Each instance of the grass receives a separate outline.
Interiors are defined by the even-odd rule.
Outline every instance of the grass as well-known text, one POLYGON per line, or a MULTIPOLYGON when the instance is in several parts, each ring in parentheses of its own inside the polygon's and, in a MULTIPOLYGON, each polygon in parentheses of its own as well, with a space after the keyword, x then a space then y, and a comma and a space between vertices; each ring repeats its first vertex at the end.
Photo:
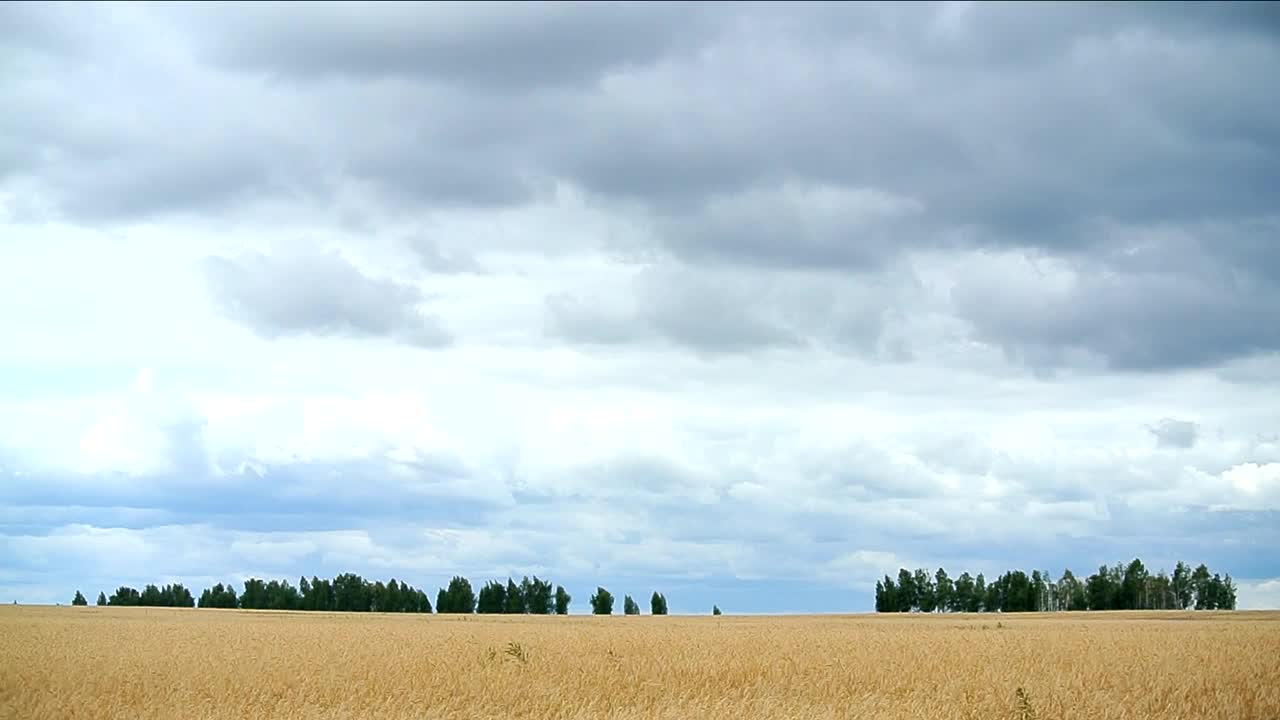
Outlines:
POLYGON ((53 608, 0 606, 0 718, 49 719, 184 718, 886 718, 951 720, 1151 718, 1280 719, 1280 613, 1119 613, 1001 616, 998 633, 982 616, 638 617, 470 617, 216 611, 139 608, 53 608))

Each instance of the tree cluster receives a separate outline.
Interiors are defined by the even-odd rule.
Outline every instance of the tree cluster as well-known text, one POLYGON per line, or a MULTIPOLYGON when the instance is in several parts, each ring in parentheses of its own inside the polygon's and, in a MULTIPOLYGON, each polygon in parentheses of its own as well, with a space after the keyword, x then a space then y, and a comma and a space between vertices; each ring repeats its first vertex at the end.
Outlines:
POLYGON ((510 577, 505 584, 498 581, 489 581, 480 591, 475 604, 475 611, 484 614, 536 614, 543 615, 556 614, 563 615, 568 613, 568 608, 572 598, 562 586, 555 586, 554 593, 552 583, 538 578, 525 576, 518 585, 510 577))
MULTIPOLYGON (((372 582, 356 574, 344 573, 331 579, 301 577, 296 587, 288 581, 249 578, 243 582, 243 591, 239 593, 233 585, 218 583, 202 592, 197 603, 188 590, 179 583, 160 588, 150 584, 141 592, 124 585, 108 598, 100 592, 97 605, 221 608, 318 611, 431 613, 434 609, 425 592, 393 578, 385 584, 380 581, 372 582)), ((456 576, 437 594, 434 611, 443 614, 514 614, 567 615, 572 598, 565 588, 538 577, 525 576, 519 584, 509 577, 506 582, 488 581, 476 595, 468 578, 456 576)), ((593 614, 610 615, 613 609, 614 597, 601 586, 590 600, 593 614)), ((652 615, 667 615, 666 597, 655 591, 650 600, 652 615)), ((625 614, 640 615, 640 607, 629 594, 624 601, 625 614)), ((77 589, 73 605, 87 605, 85 597, 77 589)))
POLYGON ((1236 588, 1230 576, 1211 575, 1204 563, 1193 569, 1179 560, 1171 576, 1162 570, 1153 576, 1138 558, 1126 565, 1104 566, 1081 582, 1068 568, 1056 582, 1048 572, 1034 571, 1029 575, 1020 570, 1009 571, 988 584, 982 573, 973 578, 967 571, 953 580, 942 567, 932 574, 923 568, 912 571, 900 569, 896 582, 887 575, 875 585, 875 608, 877 612, 1030 612, 1085 610, 1184 609, 1194 608, 1198 610, 1236 609, 1236 588))
MULTIPOLYGON (((254 578, 244 581, 239 603, 240 609, 257 609, 356 612, 431 612, 431 605, 425 592, 393 578, 385 584, 381 581, 372 582, 356 574, 344 572, 331 580, 314 577, 309 581, 302 576, 296 588, 287 581, 272 580, 268 582, 254 578)), ((229 595, 223 595, 223 604, 230 600, 229 595)), ((210 592, 210 602, 215 602, 215 594, 210 592)))
MULTIPOLYGON (((165 607, 194 607, 195 601, 189 590, 179 583, 161 587, 151 584, 146 585, 142 593, 131 587, 121 586, 108 598, 104 599, 100 592, 97 605, 165 607)), ((84 600, 83 596, 77 591, 77 599, 84 600)))

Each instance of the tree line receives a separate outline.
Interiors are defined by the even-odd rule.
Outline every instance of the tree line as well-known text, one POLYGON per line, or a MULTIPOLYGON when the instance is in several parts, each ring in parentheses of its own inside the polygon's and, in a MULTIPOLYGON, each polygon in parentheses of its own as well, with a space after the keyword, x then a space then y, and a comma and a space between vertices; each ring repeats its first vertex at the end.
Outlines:
MULTIPOLYGON (((195 603, 193 596, 182 584, 177 583, 160 587, 150 583, 140 592, 132 587, 122 586, 108 598, 104 593, 100 592, 96 604, 100 606, 141 606, 164 607, 193 607, 195 603)), ((87 599, 77 589, 71 605, 80 606, 87 605, 87 599)))
POLYGON ((967 571, 953 580, 942 567, 932 574, 927 569, 899 570, 897 582, 887 575, 875 585, 875 608, 877 612, 1033 612, 1087 610, 1187 610, 1235 609, 1237 589, 1229 574, 1223 577, 1200 564, 1194 570, 1179 560, 1171 576, 1162 570, 1152 575, 1138 558, 1125 565, 1103 566, 1081 582, 1068 568, 1056 582, 1048 572, 1034 571, 1029 575, 1020 570, 1008 571, 988 584, 982 572, 973 578, 967 571))
MULTIPOLYGON (((239 594, 232 584, 219 583, 202 591, 197 601, 182 584, 159 586, 149 584, 141 591, 123 585, 109 597, 100 592, 97 601, 98 606, 198 607, 207 608, 358 612, 389 612, 459 614, 568 614, 572 596, 561 586, 539 578, 526 576, 518 583, 509 577, 506 583, 489 580, 476 594, 468 578, 454 576, 445 588, 439 588, 434 607, 424 591, 392 578, 388 583, 370 581, 354 573, 343 573, 330 580, 313 576, 309 581, 304 575, 295 586, 287 580, 246 579, 239 594)), ((613 595, 599 586, 590 601, 593 614, 611 615, 614 603, 613 595)), ((652 615, 667 615, 666 597, 655 591, 649 601, 652 615)), ((626 615, 640 615, 639 605, 628 594, 623 602, 626 615)), ((78 589, 71 604, 78 606, 89 604, 78 589)))

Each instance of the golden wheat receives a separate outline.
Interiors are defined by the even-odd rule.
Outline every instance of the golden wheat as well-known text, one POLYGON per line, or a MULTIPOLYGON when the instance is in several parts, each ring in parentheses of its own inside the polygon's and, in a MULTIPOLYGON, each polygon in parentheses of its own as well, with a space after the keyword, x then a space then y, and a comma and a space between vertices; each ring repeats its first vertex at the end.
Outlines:
POLYGON ((1224 718, 1270 720, 1280 719, 1280 613, 1127 613, 1006 616, 586 617, 420 616, 114 608, 34 608, 0 607, 0 717, 25 719, 202 718, 844 718, 979 719, 1224 718))

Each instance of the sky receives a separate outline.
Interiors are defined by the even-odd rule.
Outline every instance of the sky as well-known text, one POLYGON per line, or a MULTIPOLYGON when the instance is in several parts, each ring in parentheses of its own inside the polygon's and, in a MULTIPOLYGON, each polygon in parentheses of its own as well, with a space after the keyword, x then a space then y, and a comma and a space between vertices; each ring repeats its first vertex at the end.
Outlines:
POLYGON ((230 582, 356 572, 434 590, 459 573, 473 581, 535 574, 566 586, 579 613, 597 584, 644 601, 660 589, 675 613, 869 611, 876 579, 905 566, 998 574, 1012 568, 1084 572, 1138 556, 1153 570, 1200 562, 1237 580, 1241 607, 1280 607, 1280 92, 1280 7, 1274 4, 322 4, 2 4, 0 14, 0 602, 62 603, 124 584, 230 582))

